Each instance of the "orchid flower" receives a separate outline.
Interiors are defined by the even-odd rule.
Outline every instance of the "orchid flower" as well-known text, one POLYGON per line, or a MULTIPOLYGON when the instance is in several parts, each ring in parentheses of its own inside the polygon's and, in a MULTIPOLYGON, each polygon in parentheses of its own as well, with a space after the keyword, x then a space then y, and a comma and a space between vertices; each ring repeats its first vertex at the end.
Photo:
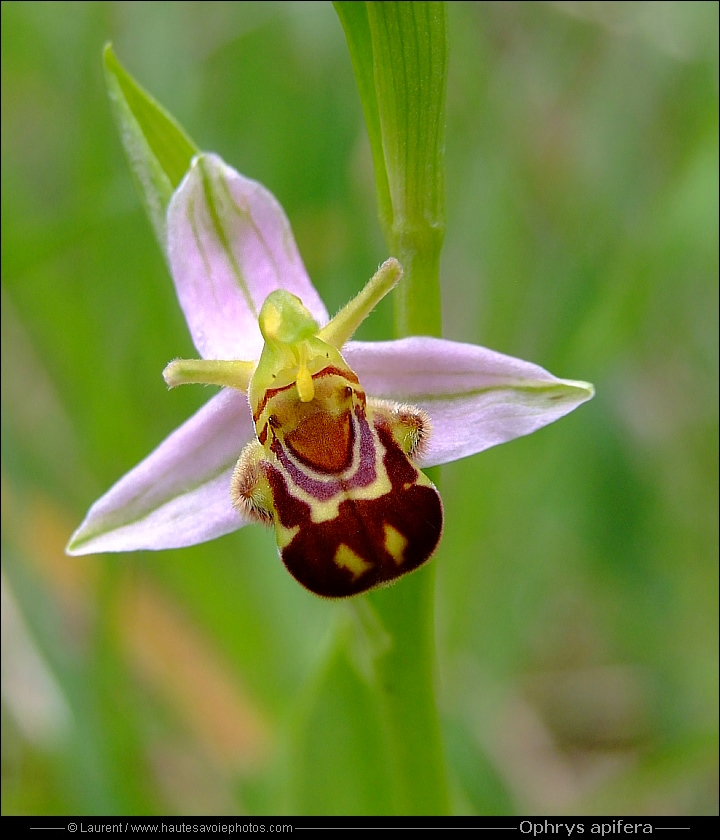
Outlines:
POLYGON ((275 197, 261 185, 239 174, 214 154, 198 155, 170 200, 166 216, 166 253, 182 310, 201 360, 171 362, 164 373, 169 386, 193 382, 222 385, 222 390, 93 505, 68 545, 68 553, 77 554, 185 547, 227 534, 253 521, 274 521, 280 552, 293 574, 321 596, 355 594, 416 569, 433 551, 440 534, 443 513, 433 484, 419 470, 476 454, 488 448, 528 434, 572 411, 594 394, 588 383, 559 379, 536 365, 478 346, 422 336, 380 342, 355 342, 348 339, 374 306, 399 281, 402 270, 396 260, 387 260, 363 291, 332 320, 309 279, 286 217, 275 197), (334 534, 335 583, 325 585, 304 579, 291 565, 288 547, 309 522, 322 525, 303 551, 320 551, 330 522, 341 525, 341 531, 366 530, 365 539, 383 541, 383 549, 399 567, 411 551, 405 569, 377 571, 357 547, 345 552, 334 534), (409 513, 401 520, 391 520, 395 508, 411 504, 400 499, 387 452, 400 451, 408 468, 404 486, 417 489, 422 499, 414 523, 409 513), (427 549, 412 549, 414 532, 421 520, 431 519, 436 533, 418 538, 427 549), (297 508, 292 528, 278 510, 282 489, 285 508, 303 498, 307 509, 297 508), (343 502, 355 510, 362 501, 374 500, 360 520, 344 514, 343 502), (379 535, 368 537, 370 520, 378 519, 379 535), (282 488, 272 478, 280 470, 282 488))

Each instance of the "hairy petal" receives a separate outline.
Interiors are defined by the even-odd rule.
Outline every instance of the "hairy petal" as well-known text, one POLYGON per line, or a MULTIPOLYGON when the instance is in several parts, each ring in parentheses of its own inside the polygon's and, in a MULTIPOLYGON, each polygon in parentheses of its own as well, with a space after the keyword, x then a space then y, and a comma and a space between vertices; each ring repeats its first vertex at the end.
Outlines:
POLYGON ((247 523, 232 507, 229 492, 232 470, 242 449, 254 434, 247 398, 244 394, 225 388, 172 434, 152 453, 119 481, 93 505, 68 545, 67 552, 73 555, 143 549, 163 549, 187 546, 213 539, 237 529, 247 523))
POLYGON ((477 346, 428 337, 411 337, 389 342, 351 342, 343 348, 343 355, 371 396, 412 403, 426 410, 432 419, 433 431, 421 465, 427 467, 459 459, 532 432, 562 417, 593 396, 594 390, 588 383, 559 379, 537 365, 477 346))
POLYGON ((272 194, 260 184, 241 175, 212 153, 194 157, 189 171, 171 199, 167 215, 167 242, 170 265, 178 296, 196 347, 204 359, 257 359, 263 344, 258 325, 258 314, 267 295, 275 289, 283 288, 298 296, 322 326, 328 320, 327 311, 308 277, 284 211, 272 194))

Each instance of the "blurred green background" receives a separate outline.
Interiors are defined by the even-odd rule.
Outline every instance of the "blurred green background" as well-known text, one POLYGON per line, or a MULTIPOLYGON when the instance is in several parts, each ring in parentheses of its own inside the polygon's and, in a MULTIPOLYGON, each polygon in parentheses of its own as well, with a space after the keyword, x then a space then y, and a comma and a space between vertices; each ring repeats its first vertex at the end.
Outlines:
MULTIPOLYGON (((206 814, 382 811, 388 805, 381 787, 346 780, 366 778, 379 735, 365 711, 361 668, 334 643, 338 626, 349 626, 348 607, 318 600, 298 586, 280 565, 271 533, 252 527, 205 545, 178 551, 67 558, 62 549, 91 503, 208 398, 201 387, 167 392, 160 374, 170 358, 195 355, 164 264, 134 189, 105 93, 100 49, 109 39, 128 70, 179 119, 197 143, 268 186, 285 206, 311 276, 332 312, 358 290, 386 256, 377 220, 369 149, 343 32, 329 3, 2 2, 2 807, 4 814, 206 814)), ((446 531, 437 559, 437 615, 441 705, 457 813, 717 813, 717 533, 718 7, 716 3, 557 3, 450 3, 447 156, 447 238, 442 267, 444 334, 538 362, 560 376, 594 381, 597 398, 550 428, 443 469, 446 531)), ((363 326, 360 338, 390 338, 391 310, 386 302, 363 326)))

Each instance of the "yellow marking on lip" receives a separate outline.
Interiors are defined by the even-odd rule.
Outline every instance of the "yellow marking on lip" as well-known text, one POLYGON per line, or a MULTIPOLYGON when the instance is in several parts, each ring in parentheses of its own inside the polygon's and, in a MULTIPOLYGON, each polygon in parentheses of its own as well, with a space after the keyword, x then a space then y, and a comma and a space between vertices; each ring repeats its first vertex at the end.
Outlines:
POLYGON ((365 560, 357 554, 345 544, 341 544, 338 548, 333 559, 339 567, 348 569, 353 574, 353 579, 357 579, 373 565, 365 560))
POLYGON ((383 527, 385 535, 385 549, 394 559, 398 566, 404 562, 404 551, 409 541, 397 530, 386 523, 383 527))
POLYGON ((293 540, 300 530, 300 526, 297 525, 292 528, 288 528, 282 525, 276 516, 275 526, 276 540, 279 549, 281 550, 288 546, 293 540))

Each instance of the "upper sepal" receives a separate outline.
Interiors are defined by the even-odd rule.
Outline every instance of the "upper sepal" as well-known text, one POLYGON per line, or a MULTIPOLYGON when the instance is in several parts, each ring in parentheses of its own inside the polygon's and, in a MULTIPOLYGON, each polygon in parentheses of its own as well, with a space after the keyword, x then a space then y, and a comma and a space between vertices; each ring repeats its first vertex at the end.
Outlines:
POLYGON ((194 157, 189 171, 173 196, 168 209, 167 224, 168 255, 177 293, 196 347, 203 358, 220 359, 258 359, 263 344, 257 318, 263 303, 272 291, 282 288, 297 296, 321 325, 328 321, 327 310, 311 283, 300 256, 286 215, 274 196, 260 184, 241 175, 212 153, 194 157))

